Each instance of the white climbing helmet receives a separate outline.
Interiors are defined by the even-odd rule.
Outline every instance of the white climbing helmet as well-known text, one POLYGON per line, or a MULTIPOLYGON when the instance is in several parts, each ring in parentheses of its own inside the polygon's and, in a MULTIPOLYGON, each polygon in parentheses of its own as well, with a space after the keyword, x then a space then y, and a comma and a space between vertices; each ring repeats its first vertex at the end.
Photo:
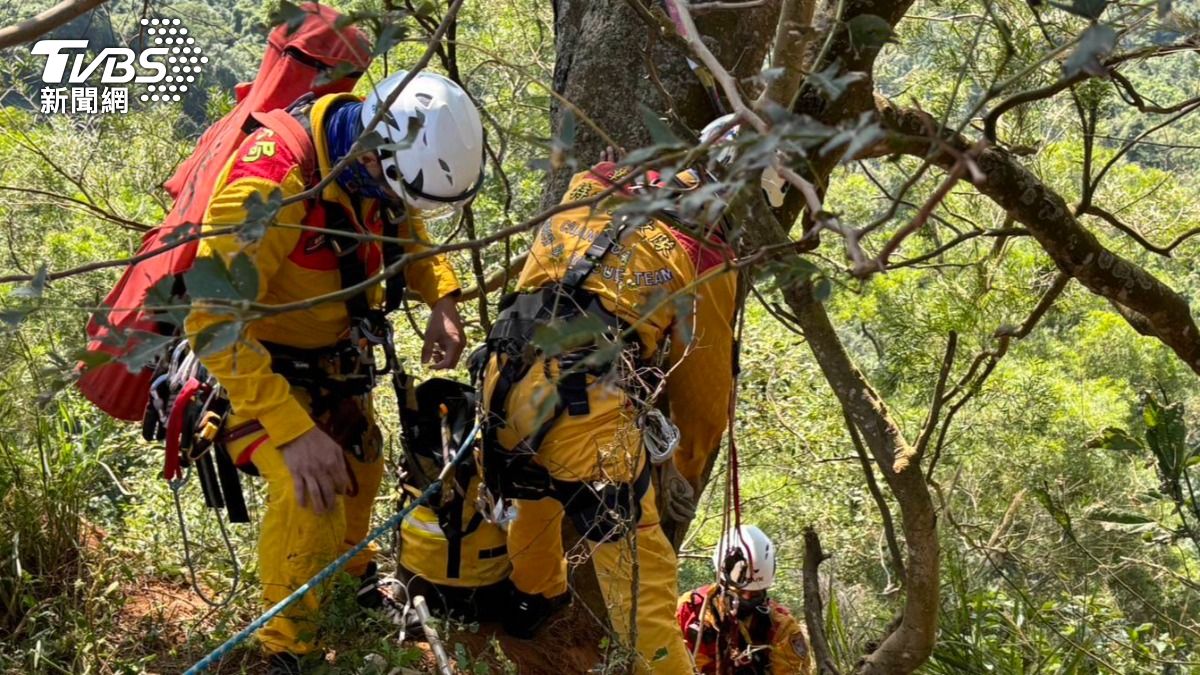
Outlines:
POLYGON ((774 581, 776 566, 776 554, 774 544, 761 529, 753 525, 744 525, 737 528, 732 528, 723 535, 713 553, 713 564, 721 584, 743 591, 764 591, 770 588, 774 581))
MULTIPOLYGON (((399 147, 382 147, 378 153, 387 184, 410 206, 419 210, 427 220, 450 214, 475 194, 483 182, 484 156, 484 134, 478 110, 465 91, 457 84, 442 75, 422 71, 415 75, 391 104, 389 112, 374 129, 389 143, 399 147), (408 142, 410 122, 415 119, 421 124, 414 137, 408 142)), ((369 125, 381 104, 385 103, 408 74, 400 70, 376 85, 364 101, 362 119, 364 126, 369 125)))
MULTIPOLYGON (((711 143, 716 152, 715 157, 720 164, 725 165, 732 163, 736 150, 732 143, 740 131, 741 124, 731 124, 735 118, 735 113, 730 113, 714 119, 701 131, 700 138, 701 143, 711 143)), ((760 183, 768 203, 773 207, 782 206, 788 185, 773 167, 768 167, 763 170, 760 183)))

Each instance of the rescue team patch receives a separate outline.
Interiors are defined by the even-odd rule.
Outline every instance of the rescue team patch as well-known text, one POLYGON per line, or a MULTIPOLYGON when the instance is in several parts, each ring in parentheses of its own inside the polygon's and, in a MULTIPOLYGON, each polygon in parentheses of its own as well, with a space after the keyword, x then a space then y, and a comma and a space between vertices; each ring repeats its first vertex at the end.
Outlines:
POLYGON ((250 134, 234 154, 238 159, 233 163, 225 184, 230 184, 241 178, 258 178, 281 184, 297 164, 292 151, 277 139, 274 131, 264 128, 250 134))

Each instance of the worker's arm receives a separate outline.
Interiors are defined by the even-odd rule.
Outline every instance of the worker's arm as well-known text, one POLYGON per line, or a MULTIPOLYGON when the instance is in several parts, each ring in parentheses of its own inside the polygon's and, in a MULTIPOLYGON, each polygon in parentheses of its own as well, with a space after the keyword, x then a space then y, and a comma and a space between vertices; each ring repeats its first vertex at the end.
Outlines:
POLYGON ((771 657, 771 672, 775 675, 811 675, 814 671, 814 663, 807 635, 799 621, 785 610, 777 608, 772 613, 774 628, 771 657))
MULTIPOLYGON (((292 395, 287 380, 271 370, 271 358, 261 344, 244 334, 237 344, 222 351, 201 356, 202 363, 224 388, 237 415, 258 420, 277 447, 287 444, 314 427, 314 423, 304 407, 292 395)), ((297 243, 301 232, 293 228, 268 227, 265 234, 257 243, 245 243, 232 234, 202 239, 198 255, 219 257, 228 265, 238 253, 248 255, 259 273, 258 300, 265 295, 275 273, 297 243)), ((238 170, 234 175, 242 174, 218 191, 211 200, 205 218, 205 230, 237 226, 246 222, 245 204, 253 194, 265 200, 274 190, 282 190, 285 195, 304 189, 294 171, 277 180, 238 170)), ((185 323, 185 331, 195 350, 197 337, 216 325, 230 321, 230 315, 197 302, 189 313, 185 323)), ((276 217, 276 222, 300 224, 305 214, 303 202, 285 206, 276 217)))
POLYGON ((728 408, 733 382, 732 362, 733 330, 732 324, 736 300, 736 274, 732 272, 717 272, 715 267, 713 273, 701 278, 695 290, 692 316, 677 316, 673 326, 670 358, 673 368, 668 378, 667 391, 672 419, 680 431, 680 443, 674 458, 675 466, 698 494, 703 471, 711 456, 718 451, 728 420, 728 408))
MULTIPOLYGON (((440 300, 460 291, 460 285, 452 266, 444 254, 420 258, 405 266, 405 274, 407 286, 419 294, 425 303, 432 307, 440 300)), ((407 254, 414 254, 429 251, 431 241, 423 221, 418 216, 409 214, 401 226, 400 238, 416 240, 404 247, 407 254)))

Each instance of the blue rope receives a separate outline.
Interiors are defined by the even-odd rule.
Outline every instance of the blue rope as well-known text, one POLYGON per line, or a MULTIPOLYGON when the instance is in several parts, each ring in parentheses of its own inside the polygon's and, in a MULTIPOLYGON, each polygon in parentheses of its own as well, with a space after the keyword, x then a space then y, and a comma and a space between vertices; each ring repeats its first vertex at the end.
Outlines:
POLYGON ((441 485, 450 468, 457 464, 465 455, 480 430, 480 425, 476 424, 454 456, 436 480, 430 484, 416 500, 369 533, 364 540, 340 556, 308 581, 248 625, 186 671, 183 675, 196 675, 206 670, 228 655, 232 649, 249 638, 269 621, 301 598, 309 591, 327 579, 340 569, 373 541, 392 531, 403 519, 417 507, 423 504, 441 485))

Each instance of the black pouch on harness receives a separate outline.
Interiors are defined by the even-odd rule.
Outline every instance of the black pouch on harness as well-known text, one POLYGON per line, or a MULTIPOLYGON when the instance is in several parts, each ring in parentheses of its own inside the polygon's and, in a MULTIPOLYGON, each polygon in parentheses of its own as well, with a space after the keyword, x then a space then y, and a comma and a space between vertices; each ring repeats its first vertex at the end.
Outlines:
POLYGON ((587 482, 575 482, 555 481, 555 491, 564 505, 564 510, 579 534, 584 538, 595 543, 605 543, 619 539, 640 521, 642 513, 641 500, 648 490, 651 476, 650 462, 646 461, 643 469, 633 483, 605 483, 597 485, 587 482))

